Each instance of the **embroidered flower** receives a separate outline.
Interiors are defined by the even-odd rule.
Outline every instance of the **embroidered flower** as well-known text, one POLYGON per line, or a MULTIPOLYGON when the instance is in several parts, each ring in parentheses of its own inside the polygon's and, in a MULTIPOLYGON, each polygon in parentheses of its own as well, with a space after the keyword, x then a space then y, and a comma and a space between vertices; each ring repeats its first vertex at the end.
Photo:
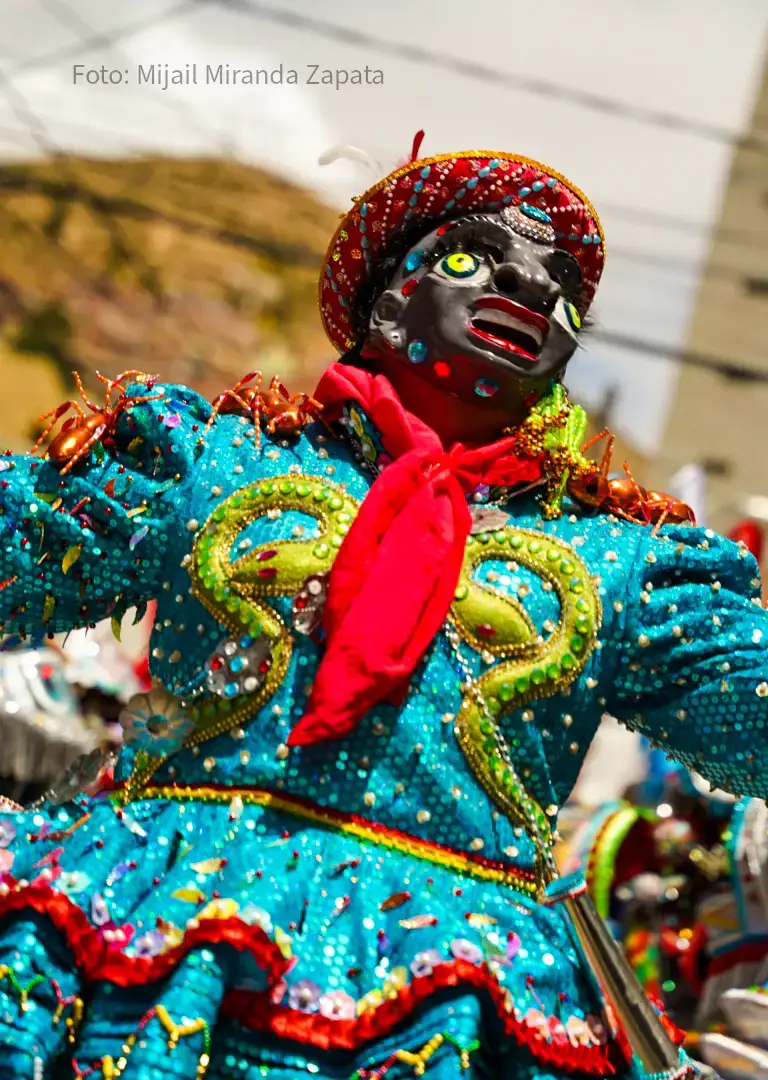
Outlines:
POLYGON ((267 933, 272 933, 272 923, 270 915, 263 909, 250 902, 240 913, 240 918, 250 925, 258 925, 267 933))
POLYGON ((163 689, 154 689, 147 693, 142 693, 134 696, 120 715, 125 743, 157 757, 164 757, 176 752, 193 729, 193 722, 186 714, 177 698, 163 689))
POLYGON ((135 927, 129 923, 119 925, 114 921, 104 898, 101 893, 94 893, 91 898, 90 909, 91 920, 98 929, 99 937, 111 951, 122 951, 132 940, 135 934, 135 927))
POLYGON ((237 916, 239 909, 239 905, 237 901, 229 898, 216 898, 208 903, 197 915, 197 920, 212 919, 227 919, 237 916))
POLYGON ((165 935, 160 931, 156 929, 148 932, 136 939, 134 946, 134 955, 138 958, 150 958, 162 954, 166 948, 166 942, 165 935))
POLYGON ((445 962, 440 952, 435 949, 429 949, 418 953, 411 962, 410 969, 413 975, 417 978, 431 975, 435 967, 445 962))
POLYGON ((593 1044, 593 1038, 584 1019, 572 1014, 567 1020, 565 1026, 566 1032, 570 1043, 574 1046, 589 1046, 593 1044))
POLYGON ((14 853, 6 849, 0 849, 0 876, 10 872, 14 861, 15 855, 14 853))
POLYGON ((453 956, 457 959, 465 961, 476 965, 481 963, 483 959, 483 954, 480 948, 466 939, 461 938, 453 940, 450 944, 450 950, 453 956))
POLYGON ((111 951, 123 951, 131 941, 135 933, 135 929, 132 924, 123 924, 121 927, 111 924, 100 929, 100 936, 111 951))
POLYGON ((9 820, 0 818, 0 848, 8 848, 16 836, 16 826, 9 820))
POLYGON ((598 1045, 605 1045, 608 1039, 606 1027, 600 1017, 590 1013, 586 1018, 586 1023, 595 1044, 598 1045))
POLYGON ((356 1003, 354 999, 343 991, 336 990, 322 995, 319 1001, 319 1012, 325 1017, 336 1020, 342 1020, 353 1019, 356 1014, 356 1003))
POLYGON ((91 878, 85 873, 81 871, 63 872, 58 880, 57 886, 58 890, 68 896, 76 895, 86 890, 91 883, 91 878))
POLYGON ((157 929, 161 934, 163 938, 163 945, 161 951, 163 953, 167 952, 181 944, 185 938, 185 933, 182 929, 171 923, 158 919, 157 929))
POLYGON ((307 979, 303 979, 292 985, 288 992, 289 1005, 293 1009, 304 1012, 316 1012, 321 993, 320 988, 314 983, 307 979))
POLYGON ((529 1008, 524 1017, 523 1021, 525 1025, 534 1031, 537 1036, 548 1041, 550 1033, 550 1026, 547 1017, 539 1009, 529 1008))
POLYGON ((550 1033, 552 1042, 557 1045, 564 1045, 569 1041, 566 1029, 559 1017, 552 1015, 548 1018, 549 1022, 550 1033))

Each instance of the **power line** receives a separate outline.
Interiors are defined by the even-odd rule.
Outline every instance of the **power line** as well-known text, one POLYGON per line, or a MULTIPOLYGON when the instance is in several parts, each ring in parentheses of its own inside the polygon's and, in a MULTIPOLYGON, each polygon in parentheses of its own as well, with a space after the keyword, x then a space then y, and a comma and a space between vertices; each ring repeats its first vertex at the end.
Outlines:
POLYGON ((52 199, 76 202, 103 216, 110 215, 116 219, 122 216, 138 221, 161 221, 191 235, 201 236, 272 259, 289 260, 303 267, 319 267, 321 257, 319 252, 303 245, 281 242, 273 238, 256 236, 235 228, 207 224, 188 219, 182 215, 171 213, 131 197, 106 195, 92 189, 77 178, 56 179, 19 174, 18 171, 0 166, 0 192, 44 195, 52 199))
MULTIPOLYGON (((220 241, 264 253, 268 250, 304 262, 316 260, 316 253, 293 245, 281 245, 231 229, 210 228, 169 215, 131 199, 112 199, 88 190, 71 173, 66 184, 38 181, 37 186, 47 187, 49 194, 82 201, 102 216, 114 239, 115 231, 121 234, 121 247, 127 251, 125 235, 117 215, 122 213, 142 217, 161 217, 191 231, 213 235, 220 241)), ((710 370, 728 379, 749 382, 768 382, 768 372, 757 371, 728 358, 682 350, 674 350, 657 342, 610 331, 595 330, 593 339, 646 356, 675 362, 710 370)), ((27 128, 41 150, 67 162, 66 157, 52 141, 44 125, 30 108, 26 99, 4 72, 0 71, 0 89, 14 114, 27 128)), ((36 186, 29 177, 19 186, 6 177, 1 186, 7 189, 30 188, 36 186)), ((642 257, 642 253, 624 252, 625 257, 642 257)), ((718 268, 726 274, 727 268, 718 268)))
POLYGON ((707 141, 751 150, 768 157, 768 141, 729 130, 716 125, 645 106, 624 103, 613 98, 526 75, 518 75, 461 57, 426 48, 422 45, 387 41, 366 32, 298 13, 278 10, 257 0, 199 0, 205 3, 240 11, 256 18, 306 32, 348 45, 362 46, 394 58, 447 71, 452 74, 525 92, 536 96, 565 101, 590 111, 623 118, 651 126, 689 134, 707 141))
MULTIPOLYGON (((51 14, 54 18, 78 37, 83 48, 98 35, 92 26, 88 23, 64 0, 38 0, 39 5, 51 14)), ((221 151, 230 152, 232 147, 228 140, 224 139, 221 131, 213 131, 206 126, 201 126, 194 110, 181 101, 171 96, 164 95, 158 98, 164 106, 168 107, 186 122, 217 141, 221 151)))
MULTIPOLYGON (((606 218, 612 216, 643 225, 688 235, 697 233, 701 235, 711 235, 721 241, 727 241, 730 245, 765 250, 768 246, 768 238, 756 235, 754 231, 722 227, 694 219, 682 218, 678 215, 641 207, 628 207, 620 205, 601 203, 600 216, 606 218)), ((768 168, 762 171, 768 186, 768 168)))
POLYGON ((768 369, 762 370, 752 368, 735 359, 687 350, 677 350, 651 340, 617 332, 598 329, 591 330, 586 340, 587 348, 590 339, 598 340, 612 346, 643 355, 650 358, 665 360, 713 372, 730 381, 736 381, 744 383, 768 383, 768 369))
MULTIPOLYGON (((627 115, 648 123, 686 128, 703 137, 700 122, 654 110, 617 103, 611 99, 543 81, 496 71, 489 67, 409 45, 397 45, 352 29, 294 13, 278 11, 255 0, 185 0, 162 13, 107 32, 97 32, 63 0, 38 0, 42 7, 81 38, 79 43, 43 57, 22 61, 5 70, 8 75, 50 66, 57 61, 95 47, 117 43, 143 30, 200 7, 201 3, 216 3, 220 6, 238 9, 258 17, 351 43, 368 45, 383 51, 394 52, 407 59, 431 63, 454 70, 457 66, 473 77, 504 81, 531 92, 559 97, 584 106, 612 112, 624 110, 627 115)), ((603 212, 623 219, 687 234, 709 234, 712 227, 708 224, 645 208, 603 204, 603 212)), ((744 247, 764 249, 765 241, 748 231, 722 228, 717 231, 718 238, 744 247)), ((744 137, 710 125, 702 125, 712 138, 735 145, 744 145, 744 137)), ((184 112, 187 120, 195 117, 177 101, 172 107, 184 112)), ((198 129, 221 139, 223 134, 198 125, 198 129)), ((759 148, 768 154, 768 142, 760 141, 759 148)), ((730 273, 726 270, 714 269, 715 277, 730 273)), ((644 254, 639 252, 637 261, 646 261, 644 254)), ((625 250, 622 254, 628 260, 633 255, 625 250)), ((226 150, 231 152, 232 148, 227 141, 226 150)))
POLYGON ((6 75, 18 75, 41 70, 48 70, 65 60, 78 58, 85 51, 114 45, 152 27, 199 9, 199 0, 183 0, 160 13, 123 25, 112 30, 96 32, 76 43, 66 46, 43 55, 22 60, 9 66, 4 69, 6 75))
MULTIPOLYGON (((600 208, 602 217, 612 216, 665 230, 686 233, 711 233, 719 240, 726 240, 735 248, 751 249, 764 251, 768 246, 768 240, 762 240, 758 235, 742 230, 714 228, 706 223, 657 212, 648 208, 601 204, 600 208)), ((671 258, 647 251, 611 244, 609 248, 610 257, 658 268, 667 272, 671 270, 686 274, 740 280, 746 275, 739 267, 701 264, 695 260, 671 258)), ((37 116, 47 125, 64 124, 82 132, 98 136, 115 137, 115 129, 71 119, 47 115, 43 117, 37 112, 37 116)), ((0 137, 5 137, 20 146, 26 146, 27 142, 21 131, 0 124, 0 137)), ((124 148, 124 152, 135 156, 147 150, 124 148)), ((204 134, 211 134, 210 130, 201 129, 204 134)), ((147 118, 146 123, 151 124, 151 120, 147 118)))
POLYGON ((735 267, 711 263, 680 259, 611 244, 609 250, 610 260, 617 259, 657 270, 665 274, 702 279, 728 280, 743 284, 744 280, 749 277, 749 272, 735 267))
MULTIPOLYGON (((124 198, 113 199, 82 187, 25 177, 15 181, 4 173, 0 164, 0 190, 6 191, 39 189, 52 197, 64 197, 87 203, 102 212, 108 209, 112 212, 139 218, 164 216, 186 232, 203 231, 203 227, 180 216, 174 216, 132 199, 124 198)), ((703 266, 692 260, 675 259, 635 249, 612 245, 611 257, 625 262, 681 277, 722 279, 742 283, 746 275, 740 268, 713 264, 703 266)), ((267 253, 264 242, 237 230, 227 230, 229 241, 235 245, 267 253)), ((300 249, 294 244, 291 257, 298 259, 304 265, 312 265, 317 257, 312 249, 300 249)), ((0 135, 9 130, 0 126, 0 135)), ((218 239, 224 239, 220 229, 218 239)))

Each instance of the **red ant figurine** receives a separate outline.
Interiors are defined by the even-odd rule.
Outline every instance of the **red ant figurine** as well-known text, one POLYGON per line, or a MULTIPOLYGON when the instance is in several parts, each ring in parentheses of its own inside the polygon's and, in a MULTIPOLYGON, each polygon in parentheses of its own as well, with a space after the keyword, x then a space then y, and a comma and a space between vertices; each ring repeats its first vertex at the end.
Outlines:
POLYGON ((104 406, 98 406, 88 398, 78 372, 73 373, 82 400, 91 411, 91 415, 87 414, 78 402, 70 399, 39 417, 39 421, 49 421, 32 449, 32 453, 36 452, 49 435, 56 424, 67 412, 74 409, 77 415, 66 420, 58 434, 49 444, 47 455, 55 464, 62 466, 60 474, 65 475, 89 452, 96 442, 102 441, 107 434, 113 430, 116 422, 121 413, 136 404, 157 398, 162 395, 151 395, 139 397, 127 397, 121 381, 130 376, 145 383, 150 390, 156 378, 135 370, 127 370, 111 381, 97 372, 97 378, 107 386, 104 406), (121 391, 121 397, 112 405, 111 396, 115 387, 121 391))
POLYGON ((582 453, 606 436, 608 440, 602 459, 593 472, 568 480, 568 492, 578 501, 624 519, 642 524, 654 524, 654 536, 665 523, 696 523, 692 510, 684 503, 666 494, 641 487, 634 478, 627 463, 623 464, 625 476, 612 479, 608 476, 615 436, 605 429, 585 444, 582 453))
POLYGON ((243 414, 251 418, 255 426, 256 447, 260 446, 262 420, 266 420, 266 431, 271 434, 293 435, 298 433, 323 407, 310 397, 302 393, 290 395, 277 376, 272 379, 267 390, 262 389, 263 375, 259 372, 252 372, 241 379, 230 389, 226 390, 213 401, 213 409, 205 430, 210 428, 219 414, 243 414), (254 380, 255 386, 246 385, 254 380))

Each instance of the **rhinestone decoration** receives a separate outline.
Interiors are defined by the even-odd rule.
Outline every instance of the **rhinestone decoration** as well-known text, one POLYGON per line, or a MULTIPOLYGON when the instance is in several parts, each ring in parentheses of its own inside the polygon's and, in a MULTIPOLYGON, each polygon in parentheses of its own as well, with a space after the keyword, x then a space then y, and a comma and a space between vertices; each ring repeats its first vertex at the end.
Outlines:
POLYGON ((253 694, 261 687, 272 664, 271 648, 266 637, 256 637, 246 634, 236 639, 229 639, 220 644, 207 661, 207 684, 210 691, 219 697, 226 698, 233 698, 243 694, 253 694))
POLYGON ((292 601, 292 624, 297 633, 306 636, 311 636, 317 632, 321 624, 323 608, 326 600, 328 579, 325 574, 311 575, 306 581, 301 591, 295 595, 292 601))
POLYGON ((554 245, 556 239, 555 232, 548 215, 540 211, 532 212, 537 209, 524 204, 520 206, 506 206, 501 212, 501 216, 507 225, 520 235, 530 240, 543 244, 554 245))

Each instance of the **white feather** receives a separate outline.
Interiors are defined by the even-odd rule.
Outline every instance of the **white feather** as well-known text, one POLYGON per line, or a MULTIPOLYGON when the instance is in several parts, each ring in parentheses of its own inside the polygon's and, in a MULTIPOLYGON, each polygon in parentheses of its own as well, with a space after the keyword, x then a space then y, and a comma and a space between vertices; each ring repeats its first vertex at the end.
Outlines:
POLYGON ((319 156, 318 163, 322 166, 330 165, 339 160, 348 160, 360 162, 365 165, 378 177, 384 173, 381 164, 363 149, 349 144, 341 144, 333 147, 319 156))

